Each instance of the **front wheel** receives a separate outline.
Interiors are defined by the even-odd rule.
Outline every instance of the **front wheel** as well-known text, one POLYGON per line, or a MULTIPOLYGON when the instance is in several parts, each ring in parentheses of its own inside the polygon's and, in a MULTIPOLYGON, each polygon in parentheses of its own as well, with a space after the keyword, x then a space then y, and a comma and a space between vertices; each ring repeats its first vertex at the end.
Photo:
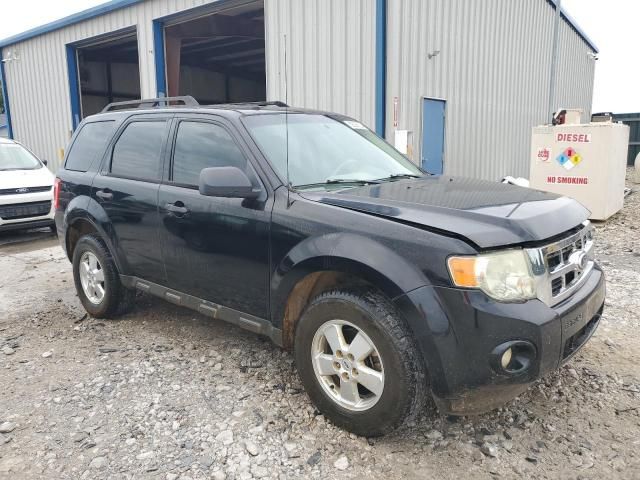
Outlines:
POLYGON ((320 411, 335 424, 359 435, 374 436, 387 433, 419 414, 424 405, 427 387, 424 367, 407 326, 384 296, 370 290, 365 292, 334 291, 323 294, 311 301, 298 323, 295 339, 295 360, 300 377, 310 397, 320 411))

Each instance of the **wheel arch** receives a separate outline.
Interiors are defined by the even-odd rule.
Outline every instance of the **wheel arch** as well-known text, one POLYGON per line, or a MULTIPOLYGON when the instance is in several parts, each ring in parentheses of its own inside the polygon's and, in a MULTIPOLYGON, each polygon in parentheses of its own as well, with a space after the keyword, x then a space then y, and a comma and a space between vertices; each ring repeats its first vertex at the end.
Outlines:
MULTIPOLYGON (((127 267, 117 253, 117 241, 114 235, 109 233, 113 231, 111 224, 106 213, 102 207, 93 199, 87 198, 87 204, 80 205, 79 202, 71 202, 67 208, 64 215, 65 233, 65 248, 69 259, 72 260, 74 250, 78 240, 85 234, 95 233, 103 240, 115 263, 120 274, 126 274, 127 267)), ((73 200, 80 200, 79 197, 73 200)))
POLYGON ((277 266, 271 282, 271 313, 274 326, 282 329, 283 346, 289 350, 293 345, 293 338, 297 322, 309 301, 321 293, 340 286, 365 284, 379 290, 391 301, 409 291, 429 283, 421 272, 387 247, 369 238, 352 234, 330 234, 324 236, 307 239, 296 246, 277 266))

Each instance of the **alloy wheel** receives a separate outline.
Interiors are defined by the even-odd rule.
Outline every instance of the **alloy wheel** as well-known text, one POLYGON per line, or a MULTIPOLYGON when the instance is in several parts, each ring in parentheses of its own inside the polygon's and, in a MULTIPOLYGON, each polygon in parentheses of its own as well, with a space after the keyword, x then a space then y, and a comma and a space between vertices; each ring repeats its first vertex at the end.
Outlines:
POLYGON ((311 355, 313 367, 317 380, 329 397, 342 407, 351 411, 362 411, 367 410, 374 406, 380 398, 384 389, 384 371, 382 359, 377 348, 371 339, 362 329, 351 323, 344 320, 335 319, 326 322, 317 330, 313 338, 311 355))
POLYGON ((101 303, 105 295, 104 272, 100 263, 96 255, 88 251, 81 256, 79 267, 79 275, 81 284, 85 295, 90 302, 97 305, 101 303))

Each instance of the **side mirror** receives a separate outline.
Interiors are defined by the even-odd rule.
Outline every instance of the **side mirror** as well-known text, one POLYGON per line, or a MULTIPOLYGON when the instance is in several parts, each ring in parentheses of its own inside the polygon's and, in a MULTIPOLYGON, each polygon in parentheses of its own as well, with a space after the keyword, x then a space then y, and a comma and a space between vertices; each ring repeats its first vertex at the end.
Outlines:
POLYGON ((48 165, 48 161, 43 159, 43 160, 40 161, 43 163, 43 165, 47 166, 48 165))
POLYGON ((237 167, 228 166, 226 167, 216 167, 206 168, 201 171, 199 178, 199 192, 203 195, 216 197, 239 198, 254 198, 258 197, 260 193, 260 189, 254 189, 250 180, 246 174, 237 167))

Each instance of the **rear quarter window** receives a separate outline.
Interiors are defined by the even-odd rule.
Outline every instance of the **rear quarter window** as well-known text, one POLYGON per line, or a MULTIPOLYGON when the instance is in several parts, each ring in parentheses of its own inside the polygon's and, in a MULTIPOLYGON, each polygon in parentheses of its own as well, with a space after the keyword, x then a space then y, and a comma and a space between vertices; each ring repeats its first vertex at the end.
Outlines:
POLYGON ((104 149, 114 130, 115 121, 104 121, 102 122, 94 122, 85 124, 80 131, 71 147, 64 167, 68 170, 87 172, 93 163, 104 151, 104 149))

